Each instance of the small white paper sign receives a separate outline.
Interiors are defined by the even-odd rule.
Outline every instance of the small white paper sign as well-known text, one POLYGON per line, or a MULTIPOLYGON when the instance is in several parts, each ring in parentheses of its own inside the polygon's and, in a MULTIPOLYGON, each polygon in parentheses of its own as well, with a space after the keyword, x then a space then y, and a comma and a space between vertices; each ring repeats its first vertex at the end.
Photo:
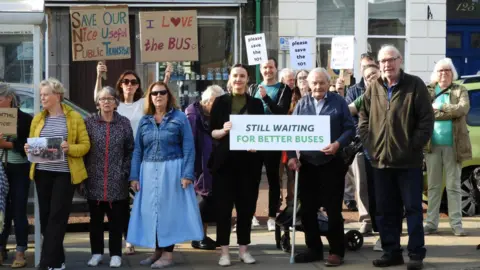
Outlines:
POLYGON ((278 115, 230 115, 230 119, 232 126, 229 137, 230 143, 230 150, 304 150, 319 151, 330 144, 330 116, 312 115, 286 115, 282 116, 278 115))
POLYGON ((290 41, 290 62, 291 68, 295 70, 306 69, 312 69, 313 67, 312 52, 311 48, 312 48, 311 40, 307 39, 295 39, 290 41))
POLYGON ((341 37, 336 37, 332 38, 331 53, 331 69, 353 69, 354 65, 354 36, 343 36, 341 37))
POLYGON ((245 36, 246 46, 248 58, 248 64, 251 65, 257 65, 262 63, 268 61, 267 50, 266 46, 265 35, 264 33, 259 33, 261 34, 247 35, 245 36))

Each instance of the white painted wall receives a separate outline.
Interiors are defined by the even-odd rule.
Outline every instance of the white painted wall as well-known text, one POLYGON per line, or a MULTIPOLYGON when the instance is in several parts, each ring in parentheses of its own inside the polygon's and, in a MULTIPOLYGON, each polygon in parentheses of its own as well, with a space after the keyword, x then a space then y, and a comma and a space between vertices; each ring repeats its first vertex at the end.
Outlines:
MULTIPOLYGON (((428 81, 435 62, 445 57, 446 47, 446 0, 406 0, 406 17, 407 21, 405 55, 404 54, 405 63, 405 70, 420 77, 426 81, 428 81), (434 18, 427 20, 428 9, 429 5, 434 18)), ((309 38, 316 39, 316 23, 317 5, 316 0, 279 0, 279 36, 309 38)), ((367 48, 367 37, 368 21, 366 18, 368 15, 367 2, 361 1, 355 1, 355 41, 356 45, 355 52, 356 57, 358 58, 362 52, 365 52, 367 48)), ((288 67, 290 62, 288 52, 284 57, 284 52, 279 51, 279 68, 288 67), (286 64, 281 60, 286 59, 286 64)), ((361 76, 359 71, 355 69, 355 75, 357 79, 361 76)), ((360 65, 357 58, 355 65, 356 68, 360 65)), ((315 46, 313 45, 312 51, 315 54, 315 46)))
POLYGON ((428 82, 431 73, 436 62, 445 57, 446 49, 446 0, 410 0, 407 4, 407 18, 409 18, 409 23, 407 23, 407 40, 406 49, 408 53, 408 58, 406 70, 413 74, 420 76, 423 80, 428 82), (427 19, 428 6, 434 18, 429 20, 427 19))

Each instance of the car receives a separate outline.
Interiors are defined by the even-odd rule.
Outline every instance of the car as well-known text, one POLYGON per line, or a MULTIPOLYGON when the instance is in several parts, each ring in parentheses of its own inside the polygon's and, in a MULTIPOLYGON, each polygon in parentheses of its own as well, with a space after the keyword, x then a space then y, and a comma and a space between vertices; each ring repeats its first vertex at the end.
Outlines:
MULTIPOLYGON (((470 103, 470 109, 467 116, 467 125, 472 147, 472 159, 463 162, 461 176, 461 203, 463 216, 473 216, 479 213, 480 209, 480 75, 473 75, 469 76, 465 76, 454 82, 465 86, 468 92, 470 103)), ((424 168, 424 191, 423 198, 425 203, 428 203, 428 181, 426 173, 426 168, 424 168)), ((444 189, 441 206, 441 212, 448 213, 447 204, 446 192, 444 189)))

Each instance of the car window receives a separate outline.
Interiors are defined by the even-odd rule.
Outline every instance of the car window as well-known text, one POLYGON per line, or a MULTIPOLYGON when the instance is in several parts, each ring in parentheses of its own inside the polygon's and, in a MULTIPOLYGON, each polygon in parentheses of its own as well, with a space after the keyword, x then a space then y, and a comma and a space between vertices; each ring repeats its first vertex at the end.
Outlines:
POLYGON ((480 126, 480 89, 475 89, 477 90, 472 90, 468 91, 469 95, 470 103, 470 108, 469 112, 467 116, 467 124, 470 126, 480 126))

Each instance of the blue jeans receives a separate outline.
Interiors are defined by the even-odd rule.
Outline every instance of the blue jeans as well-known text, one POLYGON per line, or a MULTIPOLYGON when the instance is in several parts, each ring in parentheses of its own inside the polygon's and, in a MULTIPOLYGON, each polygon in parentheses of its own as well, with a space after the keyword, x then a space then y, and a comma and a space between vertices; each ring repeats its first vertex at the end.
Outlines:
POLYGON ((408 229, 409 239, 407 248, 410 259, 417 260, 424 260, 426 253, 424 245, 423 214, 422 202, 423 180, 421 168, 397 169, 392 168, 382 169, 373 168, 374 176, 376 203, 376 219, 385 255, 390 256, 401 255, 402 251, 400 244, 400 237, 402 229, 401 225, 404 209, 405 208, 408 229))
POLYGON ((5 221, 4 231, 0 236, 0 250, 5 250, 11 230, 12 224, 13 220, 15 225, 16 249, 17 252, 26 252, 28 245, 28 231, 27 208, 28 196, 30 184, 29 173, 30 167, 29 163, 18 164, 8 163, 6 169, 7 176, 10 187, 7 199, 5 221))

